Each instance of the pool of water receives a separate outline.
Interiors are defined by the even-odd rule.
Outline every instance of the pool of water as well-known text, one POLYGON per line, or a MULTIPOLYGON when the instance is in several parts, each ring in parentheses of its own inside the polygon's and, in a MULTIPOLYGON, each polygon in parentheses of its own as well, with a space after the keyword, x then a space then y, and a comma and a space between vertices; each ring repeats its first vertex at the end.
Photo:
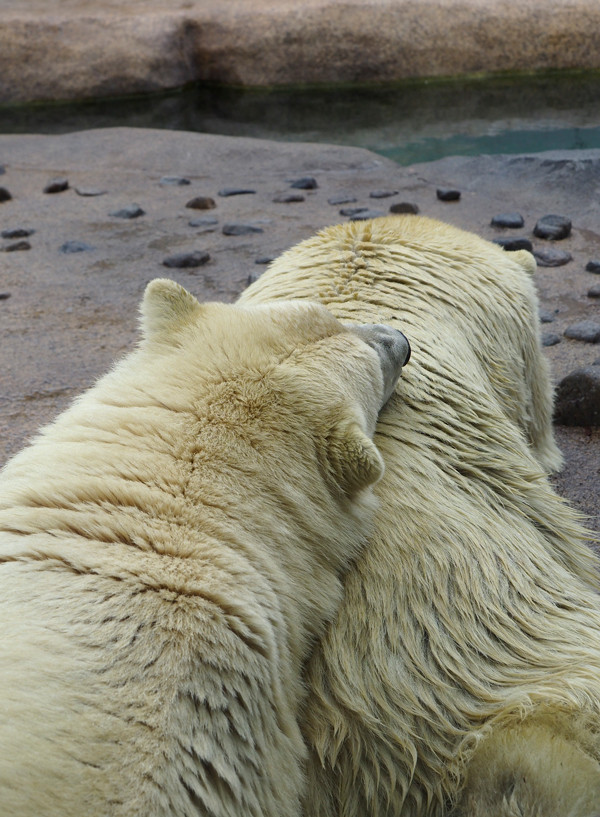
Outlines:
POLYGON ((546 150, 600 148, 600 73, 548 73, 541 75, 486 77, 457 80, 404 82, 392 86, 251 90, 211 87, 193 87, 162 95, 71 104, 52 104, 0 107, 0 133, 60 133, 91 128, 119 126, 162 128, 291 141, 311 141, 359 146, 381 153, 404 165, 454 155, 537 152, 546 150))

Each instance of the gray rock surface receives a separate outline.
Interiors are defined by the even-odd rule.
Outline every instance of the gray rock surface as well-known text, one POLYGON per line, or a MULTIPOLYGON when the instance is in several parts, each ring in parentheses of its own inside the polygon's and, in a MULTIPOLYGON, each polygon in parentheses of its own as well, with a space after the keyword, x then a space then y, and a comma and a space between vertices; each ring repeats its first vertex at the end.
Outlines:
MULTIPOLYGON (((572 220, 572 234, 560 243, 574 258, 561 268, 539 268, 536 274, 542 308, 553 315, 552 330, 563 339, 545 349, 558 382, 573 370, 594 365, 599 346, 563 337, 566 327, 583 320, 599 321, 600 303, 586 294, 598 277, 584 269, 588 261, 600 254, 600 151, 516 157, 460 157, 404 168, 362 149, 220 137, 180 132, 111 129, 58 136, 0 136, 0 158, 13 198, 0 204, 3 230, 29 228, 30 251, 3 253, 0 292, 0 462, 15 452, 41 424, 48 421, 136 341, 136 310, 146 283, 154 277, 172 276, 202 299, 232 301, 261 270, 261 264, 322 227, 344 220, 338 213, 340 199, 356 199, 356 206, 369 208, 371 191, 384 188, 399 191, 385 203, 412 201, 422 215, 439 218, 493 239, 501 233, 489 223, 494 214, 519 209, 526 225, 518 231, 540 246, 531 232, 538 218, 549 212, 562 212, 572 220), (204 233, 190 226, 190 211, 185 205, 193 195, 213 196, 216 205, 209 215, 220 223, 252 223, 264 232, 225 237, 220 229, 204 233), (311 175, 319 187, 303 191, 305 201, 290 205, 273 201, 289 189, 289 180, 311 175), (210 257, 202 266, 165 270, 163 259, 182 253, 208 253, 210 257), (139 203, 146 215, 132 220, 117 219, 108 215, 131 200, 139 203), (42 193, 47 180, 62 176, 69 179, 70 188, 56 196, 42 193), (459 202, 443 203, 436 198, 437 187, 455 187, 463 191, 459 202), (92 252, 62 253, 59 248, 71 240, 95 247, 92 252), (232 186, 257 190, 253 195, 218 197, 218 191, 232 186), (106 190, 103 196, 80 197, 75 188, 106 190), (161 183, 166 176, 189 179, 186 187, 161 183)), ((559 490, 595 519, 598 530, 600 446, 600 429, 560 427, 557 434, 568 464, 556 481, 559 490)))
POLYGON ((200 81, 252 86, 337 82, 383 82, 410 77, 441 76, 497 71, 600 67, 597 33, 600 28, 600 4, 595 0, 474 0, 226 0, 3 0, 0 10, 0 101, 75 99, 151 92, 200 81))
POLYGON ((561 380, 557 387, 556 395, 555 416, 556 422, 569 426, 581 426, 596 427, 600 426, 600 365, 594 365, 575 370, 561 380))

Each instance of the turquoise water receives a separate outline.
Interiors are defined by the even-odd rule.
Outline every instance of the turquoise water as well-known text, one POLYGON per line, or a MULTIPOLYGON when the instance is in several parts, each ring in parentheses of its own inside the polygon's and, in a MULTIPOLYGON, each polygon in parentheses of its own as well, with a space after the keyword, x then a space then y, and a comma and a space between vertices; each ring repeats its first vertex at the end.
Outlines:
POLYGON ((442 81, 416 81, 381 87, 345 87, 298 89, 252 90, 194 87, 163 95, 82 103, 0 107, 0 133, 59 133, 90 128, 120 126, 162 128, 291 141, 312 141, 365 147, 404 164, 437 159, 449 155, 475 155, 485 153, 523 153, 562 149, 600 148, 600 73, 565 73, 442 81))

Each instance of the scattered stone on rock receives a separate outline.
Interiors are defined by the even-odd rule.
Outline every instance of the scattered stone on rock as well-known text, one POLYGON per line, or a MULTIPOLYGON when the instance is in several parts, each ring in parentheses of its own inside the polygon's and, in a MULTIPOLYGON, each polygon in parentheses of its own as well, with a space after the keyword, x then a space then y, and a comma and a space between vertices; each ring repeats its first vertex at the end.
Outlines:
POLYGON ((398 194, 399 191, 395 190, 376 190, 369 193, 370 198, 378 199, 391 197, 398 194))
POLYGON ((213 216, 205 216, 192 219, 188 222, 189 226, 196 228, 199 227, 213 227, 218 224, 218 218, 213 216))
POLYGON ((34 234, 35 230, 30 228, 21 228, 4 229, 0 234, 2 238, 8 239, 25 238, 30 236, 34 234))
POLYGON ((384 216, 386 214, 382 211, 372 210, 367 209, 363 212, 359 212, 349 218, 353 221, 367 220, 384 216))
POLYGON ((294 180, 289 180, 291 188, 306 190, 312 190, 318 188, 318 183, 314 177, 307 176, 294 180))
POLYGON ((251 224, 237 223, 228 223, 223 226, 222 231, 223 235, 230 236, 237 236, 248 235, 256 233, 262 233, 264 232, 263 228, 251 224))
POLYGON ((11 297, 11 293, 7 292, 0 292, 0 301, 6 300, 11 297))
POLYGON ((539 266, 544 267, 556 267, 564 265, 571 261, 572 257, 571 253, 551 247, 546 248, 537 248, 532 252, 539 266))
POLYGON ((56 178, 47 183, 43 190, 44 193, 49 194, 54 194, 62 192, 69 188, 69 183, 67 178, 61 177, 60 178, 56 178))
POLYGON ((197 268, 207 263, 210 259, 209 253, 205 251, 199 250, 198 251, 177 253, 164 259, 162 263, 165 267, 185 269, 190 268, 197 268))
POLYGON ((589 289, 587 293, 587 296, 591 298, 600 298, 600 285, 595 285, 589 289))
POLYGON ((228 197, 240 195, 255 194, 257 190, 248 188, 228 187, 222 189, 218 191, 218 195, 222 197, 228 197))
POLYGON ((216 203, 213 198, 206 196, 198 196, 193 198, 186 203, 185 207, 190 209, 205 210, 213 209, 216 207, 216 203))
POLYGON ((255 264, 260 265, 267 265, 271 263, 278 256, 272 255, 274 256, 261 256, 256 258, 254 262, 255 264))
POLYGON ((190 180, 184 177, 176 176, 163 176, 159 182, 160 185, 169 186, 167 185, 178 186, 185 186, 191 184, 190 180))
POLYGON ((340 206, 338 205, 353 203, 357 201, 357 197, 346 194, 339 194, 328 199, 328 204, 335 206, 340 206))
POLYGON ((104 195, 108 192, 106 189, 98 188, 94 188, 76 187, 75 192, 79 195, 83 197, 95 197, 99 196, 104 195))
POLYGON ((5 174, 5 170, 4 166, 0 165, 0 175, 4 175, 5 174))
POLYGON ((398 202, 391 205, 388 211, 393 214, 418 214, 419 208, 417 204, 410 202, 398 202))
POLYGON ((27 240, 22 240, 8 245, 3 248, 3 251, 7 252, 24 251, 31 249, 31 245, 27 240))
POLYGON ((534 227, 533 234, 537 237, 548 240, 562 240, 570 235, 572 226, 571 220, 563 216, 550 214, 540 218, 534 227))
POLYGON ((543 347, 549 347, 557 344, 561 342, 561 337, 556 333, 551 332, 547 333, 543 333, 541 337, 541 342, 543 347))
POLYGON ((524 220, 522 215, 516 211, 511 213, 504 213, 494 216, 491 220, 491 226, 495 227, 504 228, 518 229, 524 226, 524 220))
POLYGON ((513 251, 526 250, 532 253, 533 249, 532 241, 525 237, 499 237, 492 239, 492 241, 502 247, 506 251, 513 251))
POLYGON ((275 196, 272 200, 275 203, 296 203, 305 201, 305 197, 301 194, 293 193, 286 193, 275 196))
POLYGON ((188 222, 189 226, 195 228, 200 234, 215 232, 218 222, 218 218, 209 217, 203 218, 192 219, 188 222))
POLYGON ((600 425, 600 367, 592 365, 575 370, 562 379, 557 386, 554 419, 557 424, 569 426, 583 426, 587 427, 600 425))
POLYGON ((448 202, 453 201, 457 201, 461 198, 461 193, 458 189, 452 188, 437 188, 436 192, 437 198, 441 201, 448 202))
POLYGON ((145 212, 138 203, 132 203, 132 204, 118 210, 110 212, 111 216, 124 219, 133 219, 145 215, 145 212))
POLYGON ((600 343, 600 323, 590 320, 583 320, 569 326, 564 333, 565 337, 589 343, 600 343))
POLYGON ((96 248, 86 242, 70 240, 62 244, 59 249, 61 253, 69 254, 92 251, 96 248))
POLYGON ((7 201, 12 200, 12 196, 8 189, 4 187, 0 187, 0 203, 6 202, 7 201))
POLYGON ((260 276, 252 273, 251 273, 247 276, 246 283, 246 287, 250 286, 252 284, 257 281, 260 276))
POLYGON ((556 314, 547 309, 541 308, 538 311, 540 323, 552 323, 555 319, 555 315, 556 314))
POLYGON ((600 260, 590 260, 586 265, 585 270, 592 273, 596 274, 600 274, 600 260))
POLYGON ((368 211, 369 209, 368 207, 360 206, 361 207, 347 208, 343 208, 339 210, 339 215, 346 217, 352 217, 358 214, 363 213, 368 211))

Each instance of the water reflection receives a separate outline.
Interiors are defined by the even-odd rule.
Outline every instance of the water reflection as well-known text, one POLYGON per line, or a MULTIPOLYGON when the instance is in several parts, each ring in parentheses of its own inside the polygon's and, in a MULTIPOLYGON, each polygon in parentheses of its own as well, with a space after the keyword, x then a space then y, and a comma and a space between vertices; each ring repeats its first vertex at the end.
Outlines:
POLYGON ((385 154, 402 164, 431 160, 452 154, 511 153, 534 152, 545 150, 600 147, 600 73, 565 73, 447 81, 409 82, 383 87, 252 90, 194 87, 164 95, 83 103, 0 107, 0 132, 60 133, 91 128, 119 126, 173 129, 291 141, 312 141, 361 146, 385 154))

